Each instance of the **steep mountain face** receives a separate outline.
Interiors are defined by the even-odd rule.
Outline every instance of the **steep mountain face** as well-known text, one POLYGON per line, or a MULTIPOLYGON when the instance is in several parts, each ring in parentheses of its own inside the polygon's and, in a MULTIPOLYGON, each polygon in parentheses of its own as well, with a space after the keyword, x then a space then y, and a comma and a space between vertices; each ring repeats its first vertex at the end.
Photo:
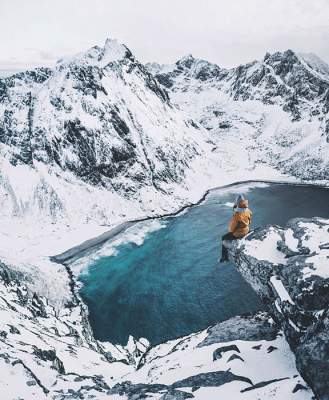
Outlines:
POLYGON ((219 154, 233 155, 233 161, 228 156, 224 164, 235 168, 239 160, 234 160, 234 154, 237 150, 244 160, 249 159, 248 165, 252 167, 256 163, 265 163, 293 175, 306 179, 327 179, 329 169, 328 158, 329 126, 329 82, 327 72, 328 66, 317 58, 288 51, 282 53, 266 54, 263 60, 257 61, 228 70, 219 67, 206 61, 195 59, 191 56, 185 57, 172 66, 149 65, 150 69, 161 83, 169 89, 172 100, 202 125, 211 133, 219 154))
MULTIPOLYGON (((43 164, 55 175, 71 174, 81 182, 111 191, 125 197, 140 198, 140 190, 147 188, 161 194, 172 193, 173 186, 182 184, 187 169, 192 168, 192 162, 200 157, 208 147, 205 137, 200 138, 199 130, 185 119, 171 103, 166 91, 126 47, 113 40, 107 40, 104 48, 95 47, 70 59, 60 61, 54 70, 40 69, 17 74, 0 81, 0 138, 2 155, 13 165, 27 165, 37 171, 43 164)), ((61 199, 56 199, 57 205, 61 199)))
POLYGON ((313 73, 316 72, 319 74, 322 79, 329 80, 329 65, 323 61, 320 57, 313 53, 299 53, 299 57, 300 57, 302 61, 304 61, 307 65, 309 67, 313 70, 313 73))
POLYGON ((299 120, 303 117, 311 117, 313 116, 327 114, 329 109, 329 82, 319 75, 309 66, 307 67, 300 57, 290 50, 283 53, 266 54, 262 62, 255 62, 245 66, 240 66, 234 70, 231 77, 232 83, 231 92, 235 100, 244 100, 248 99, 255 100, 260 100, 265 104, 280 104, 285 112, 291 113, 293 122, 299 120))

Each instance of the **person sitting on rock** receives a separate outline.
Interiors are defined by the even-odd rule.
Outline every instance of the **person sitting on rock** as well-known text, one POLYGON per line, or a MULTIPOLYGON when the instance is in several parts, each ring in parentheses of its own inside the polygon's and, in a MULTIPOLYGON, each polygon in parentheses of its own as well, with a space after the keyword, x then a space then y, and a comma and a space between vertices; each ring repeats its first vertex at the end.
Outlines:
POLYGON ((239 195, 237 198, 233 208, 233 215, 230 222, 229 227, 229 232, 222 236, 222 253, 220 261, 221 263, 224 262, 229 261, 228 253, 228 249, 225 245, 224 241, 230 241, 234 240, 239 239, 245 236, 249 233, 249 227, 251 223, 252 212, 248 207, 248 201, 243 195, 239 195))

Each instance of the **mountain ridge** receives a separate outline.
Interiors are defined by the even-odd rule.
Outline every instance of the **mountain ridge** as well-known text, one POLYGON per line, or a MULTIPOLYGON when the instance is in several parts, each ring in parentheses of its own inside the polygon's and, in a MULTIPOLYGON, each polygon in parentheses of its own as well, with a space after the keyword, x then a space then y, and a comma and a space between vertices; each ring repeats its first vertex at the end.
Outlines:
MULTIPOLYGON (((158 67, 155 76, 169 91, 173 102, 190 115, 211 133, 214 140, 223 149, 228 148, 228 142, 233 140, 237 143, 243 140, 250 149, 248 157, 257 155, 257 162, 264 162, 287 173, 306 179, 326 179, 329 170, 328 165, 327 148, 329 140, 329 82, 318 74, 319 63, 317 59, 317 70, 313 70, 296 52, 289 50, 283 52, 267 53, 261 61, 254 61, 228 70, 191 57, 183 58, 182 62, 178 61, 172 68, 167 67, 162 73, 158 67)), ((326 64, 323 62, 319 64, 325 69, 326 64)), ((227 151, 233 153, 233 149, 227 151)))
MULTIPOLYGON (((185 200, 202 180, 199 195, 211 185, 216 185, 215 177, 223 172, 244 169, 249 170, 264 164, 281 171, 305 179, 326 179, 329 162, 325 157, 329 134, 329 84, 319 77, 319 71, 325 71, 325 64, 312 56, 317 69, 313 75, 309 66, 292 50, 265 55, 264 59, 229 69, 224 69, 205 60, 199 60, 190 55, 183 57, 172 66, 142 65, 127 47, 116 40, 108 39, 103 47, 95 46, 86 51, 58 62, 54 69, 40 68, 0 79, 0 159, 15 166, 26 165, 32 168, 39 177, 39 183, 24 200, 30 206, 23 209, 59 217, 72 214, 66 193, 59 193, 60 180, 65 176, 65 186, 73 188, 78 183, 86 197, 92 191, 113 193, 121 198, 133 198, 137 207, 150 207, 151 198, 157 198, 156 204, 168 204, 173 193, 185 200), (237 144, 241 155, 235 155, 237 144), (306 144, 313 140, 312 148, 306 144)), ((13 190, 9 188, 13 179, 6 175, 10 168, 2 167, 5 184, 2 197, 10 216, 13 207, 24 214, 21 201, 13 197, 13 190)), ((91 200, 90 209, 99 209, 104 200, 91 200)), ((107 207, 101 206, 100 215, 108 215, 107 207)))

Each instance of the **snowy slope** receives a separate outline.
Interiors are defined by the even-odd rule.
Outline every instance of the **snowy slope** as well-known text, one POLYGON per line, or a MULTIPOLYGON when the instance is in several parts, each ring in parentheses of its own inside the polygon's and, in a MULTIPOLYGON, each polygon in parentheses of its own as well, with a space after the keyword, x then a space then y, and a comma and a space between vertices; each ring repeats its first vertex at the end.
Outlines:
POLYGON ((319 77, 328 81, 329 81, 329 65, 314 53, 299 53, 298 55, 302 61, 304 61, 313 73, 318 73, 319 77))
POLYGON ((288 173, 304 179, 328 179, 329 161, 328 153, 329 131, 329 83, 326 77, 326 64, 315 57, 301 56, 289 50, 282 53, 266 54, 263 60, 239 66, 230 70, 223 69, 206 61, 187 56, 180 60, 170 68, 166 65, 163 69, 150 65, 149 67, 159 81, 169 89, 171 100, 209 131, 215 144, 214 149, 224 165, 234 168, 241 163, 252 168, 256 163, 265 163, 288 173))

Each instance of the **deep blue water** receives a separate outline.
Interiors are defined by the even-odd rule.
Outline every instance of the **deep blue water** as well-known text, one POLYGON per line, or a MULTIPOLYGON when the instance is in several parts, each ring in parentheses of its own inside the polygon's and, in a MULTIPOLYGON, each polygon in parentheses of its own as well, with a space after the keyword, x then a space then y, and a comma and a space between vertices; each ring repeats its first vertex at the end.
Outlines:
POLYGON ((192 208, 177 217, 164 219, 166 227, 148 234, 143 244, 139 246, 133 243, 124 243, 118 246, 116 256, 104 256, 89 265, 87 273, 81 274, 80 279, 83 284, 81 294, 90 311, 90 319, 96 338, 126 345, 129 333, 137 337, 145 337, 155 344, 193 332, 200 330, 216 322, 224 320, 233 316, 261 309, 262 305, 256 295, 231 264, 219 264, 219 237, 226 232, 232 210, 225 203, 234 201, 236 194, 240 192, 247 194, 254 215, 252 228, 266 224, 285 224, 290 218, 318 216, 329 217, 329 190, 323 188, 272 184, 266 187, 255 187, 244 185, 211 193, 203 204, 192 208))

